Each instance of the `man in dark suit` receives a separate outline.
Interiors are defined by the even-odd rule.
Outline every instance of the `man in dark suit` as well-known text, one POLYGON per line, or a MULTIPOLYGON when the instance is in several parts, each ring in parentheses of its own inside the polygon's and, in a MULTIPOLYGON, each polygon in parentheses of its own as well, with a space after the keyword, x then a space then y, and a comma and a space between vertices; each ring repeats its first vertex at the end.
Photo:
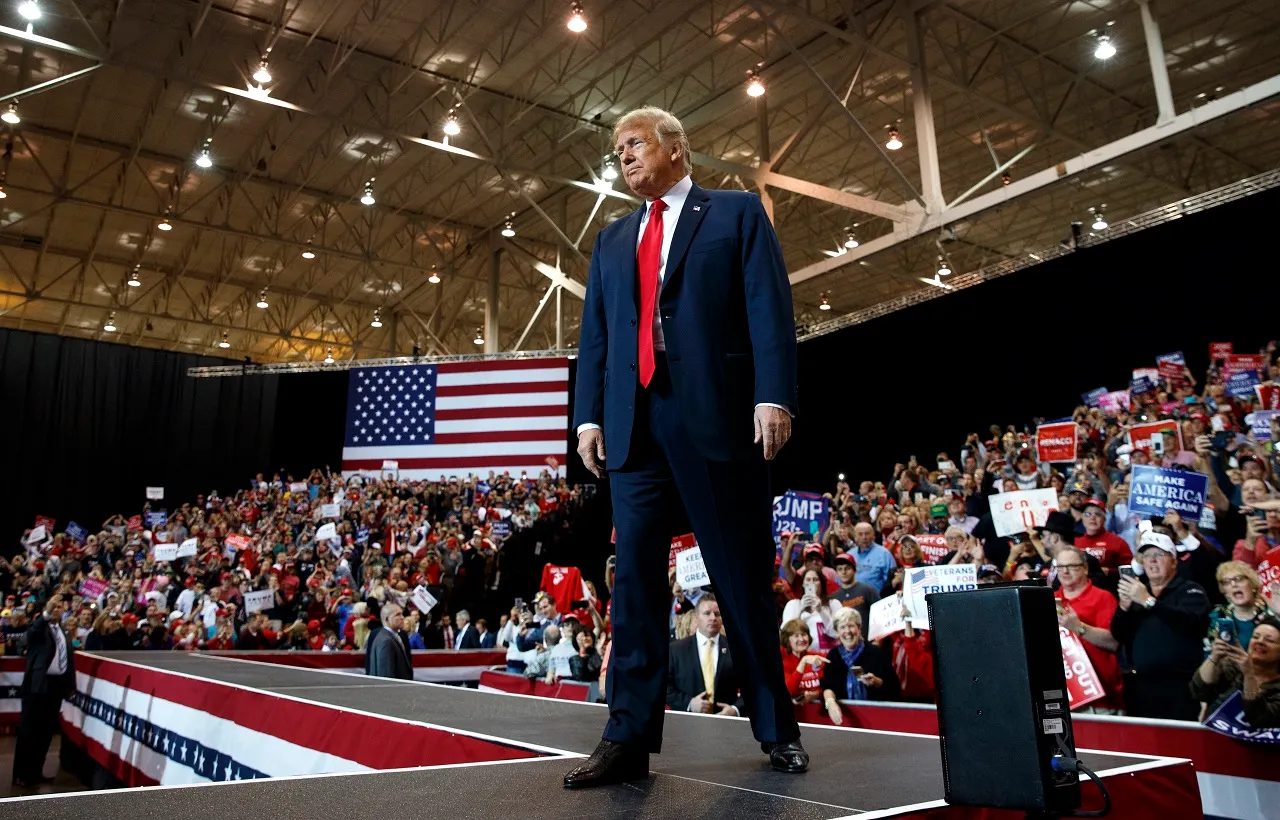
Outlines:
POLYGON ((380 612, 381 628, 375 630, 371 635, 366 646, 366 662, 365 671, 366 675, 407 680, 413 680, 412 662, 399 633, 404 620, 401 608, 392 602, 383 606, 380 612))
POLYGON ((646 108, 625 114, 614 129, 615 148, 627 186, 645 200, 643 207, 603 229, 595 239, 581 325, 574 416, 579 453, 594 475, 609 473, 617 537, 616 577, 612 601, 614 642, 606 689, 611 712, 600 745, 588 760, 565 777, 566 787, 593 786, 647 777, 649 754, 660 752, 668 649, 666 622, 670 603, 667 575, 667 551, 683 504, 723 607, 731 651, 742 675, 742 691, 754 734, 776 770, 800 773, 808 763, 783 677, 772 588, 774 567, 768 463, 789 438, 796 400, 796 341, 790 289, 778 241, 759 197, 741 191, 707 191, 692 183, 689 143, 677 118, 660 109, 646 108))
POLYGON ((480 637, 478 632, 470 623, 470 616, 468 610, 459 610, 455 616, 458 625, 452 648, 458 650, 480 648, 480 637))
POLYGON ((672 710, 736 716, 746 713, 745 701, 740 697, 738 676, 734 669, 727 641, 723 635, 719 604, 711 593, 706 593, 699 599, 695 612, 696 632, 689 637, 672 642, 670 646, 666 688, 666 703, 672 710))
POLYGON ((487 629, 487 622, 483 619, 479 619, 476 624, 479 635, 479 649, 494 649, 496 646, 496 634, 487 629))
POLYGON ((74 661, 72 649, 60 623, 66 604, 56 595, 47 602, 43 612, 35 618, 27 632, 27 660, 21 687, 21 714, 16 740, 12 782, 15 787, 28 788, 53 780, 43 775, 43 767, 53 735, 58 726, 61 701, 75 691, 74 661))

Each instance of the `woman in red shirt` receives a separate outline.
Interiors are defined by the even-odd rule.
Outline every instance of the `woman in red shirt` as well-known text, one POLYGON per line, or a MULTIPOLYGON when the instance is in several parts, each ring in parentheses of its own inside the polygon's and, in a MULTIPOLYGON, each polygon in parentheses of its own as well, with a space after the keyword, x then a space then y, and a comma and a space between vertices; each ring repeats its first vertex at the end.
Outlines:
POLYGON ((808 652, 812 640, 808 626, 798 618, 783 623, 780 633, 780 644, 783 666, 787 688, 793 699, 798 703, 817 702, 821 697, 821 668, 828 661, 824 655, 808 652))

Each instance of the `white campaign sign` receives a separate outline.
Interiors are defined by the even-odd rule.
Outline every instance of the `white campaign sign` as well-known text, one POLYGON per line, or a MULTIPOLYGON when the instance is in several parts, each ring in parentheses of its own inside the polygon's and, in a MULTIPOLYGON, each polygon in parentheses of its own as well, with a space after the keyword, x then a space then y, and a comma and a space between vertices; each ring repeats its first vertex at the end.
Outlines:
POLYGON ((271 607, 274 603, 274 594, 271 589, 247 592, 244 596, 245 602, 245 613, 251 613, 257 612, 271 607))
POLYGON ((328 503, 320 505, 320 518, 337 518, 341 516, 339 503, 328 503))
POLYGON ((903 599, 912 614, 914 628, 919 629, 930 629, 926 598, 928 594, 977 589, 976 568, 974 564, 956 564, 919 567, 906 569, 904 573, 903 599))
POLYGON ((150 500, 162 500, 164 496, 164 492, 163 487, 146 487, 145 494, 146 492, 146 498, 150 500))
POLYGON ((27 539, 27 543, 33 545, 38 544, 47 539, 47 533, 45 525, 41 524, 31 530, 27 539))
POLYGON ((677 553, 676 560, 676 575, 677 583, 684 589, 702 588, 708 585, 710 581, 699 547, 694 547, 677 553))
POLYGON ((188 538, 179 545, 176 555, 177 558, 192 557, 197 554, 198 542, 197 538, 188 538))
POLYGON ((157 561, 172 561, 176 560, 179 546, 176 544, 167 544, 159 543, 153 546, 152 552, 153 558, 157 561))
POLYGON ((1058 510, 1058 498, 1056 490, 1052 488, 999 493, 988 497, 993 523, 998 536, 1007 536, 1028 531, 1034 527, 1044 525, 1049 512, 1058 510))
POLYGON ((905 623, 902 613, 902 599, 900 593, 882 599, 871 605, 869 612, 869 623, 866 630, 867 640, 876 641, 886 636, 902 631, 905 627, 905 623))
POLYGON ((337 539, 336 525, 331 522, 323 525, 316 531, 316 540, 321 541, 337 539))
POLYGON ((416 607, 425 615, 439 603, 424 585, 418 585, 413 591, 411 600, 416 607))
POLYGON ((382 466, 382 471, 393 471, 398 470, 398 461, 392 460, 384 460, 382 466))

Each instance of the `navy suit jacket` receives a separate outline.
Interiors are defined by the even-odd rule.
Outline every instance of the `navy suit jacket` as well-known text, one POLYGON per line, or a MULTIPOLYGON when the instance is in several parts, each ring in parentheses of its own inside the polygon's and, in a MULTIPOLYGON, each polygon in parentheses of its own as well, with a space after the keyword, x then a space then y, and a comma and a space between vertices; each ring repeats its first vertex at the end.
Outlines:
MULTIPOLYGON (((758 195, 740 191, 708 191, 693 184, 674 231, 658 302, 674 394, 692 441, 706 459, 720 461, 762 458, 760 445, 754 443, 754 407, 761 403, 778 404, 797 412, 796 340, 791 292, 779 243, 758 195)), ((594 423, 603 426, 608 469, 620 469, 627 461, 638 392, 637 325, 652 318, 638 316, 637 244, 643 207, 609 225, 597 235, 593 251, 581 325, 573 426, 594 423)))

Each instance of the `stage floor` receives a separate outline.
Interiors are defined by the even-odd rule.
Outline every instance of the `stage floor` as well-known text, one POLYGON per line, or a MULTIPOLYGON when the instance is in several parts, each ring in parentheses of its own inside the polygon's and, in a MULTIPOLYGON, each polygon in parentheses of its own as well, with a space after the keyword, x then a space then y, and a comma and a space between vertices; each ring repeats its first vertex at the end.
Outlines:
MULTIPOLYGON (((516 743, 548 747, 554 757, 355 774, 325 775, 191 786, 163 786, 0 800, 0 819, 101 820, 162 816, 169 820, 201 820, 247 810, 257 817, 313 819, 321 806, 368 814, 436 816, 446 812, 458 820, 503 816, 572 818, 619 814, 637 817, 730 817, 835 818, 868 812, 882 817, 931 807, 944 796, 937 737, 834 727, 803 726, 803 742, 813 761, 804 776, 773 773, 744 720, 679 713, 666 714, 663 754, 651 758, 652 777, 637 784, 574 792, 561 788, 562 775, 597 745, 607 712, 604 706, 488 692, 422 682, 403 682, 191 654, 139 652, 103 654, 118 660, 322 704, 475 733, 516 743)), ((1157 760, 1150 757, 1084 752, 1080 756, 1098 773, 1157 760)))

